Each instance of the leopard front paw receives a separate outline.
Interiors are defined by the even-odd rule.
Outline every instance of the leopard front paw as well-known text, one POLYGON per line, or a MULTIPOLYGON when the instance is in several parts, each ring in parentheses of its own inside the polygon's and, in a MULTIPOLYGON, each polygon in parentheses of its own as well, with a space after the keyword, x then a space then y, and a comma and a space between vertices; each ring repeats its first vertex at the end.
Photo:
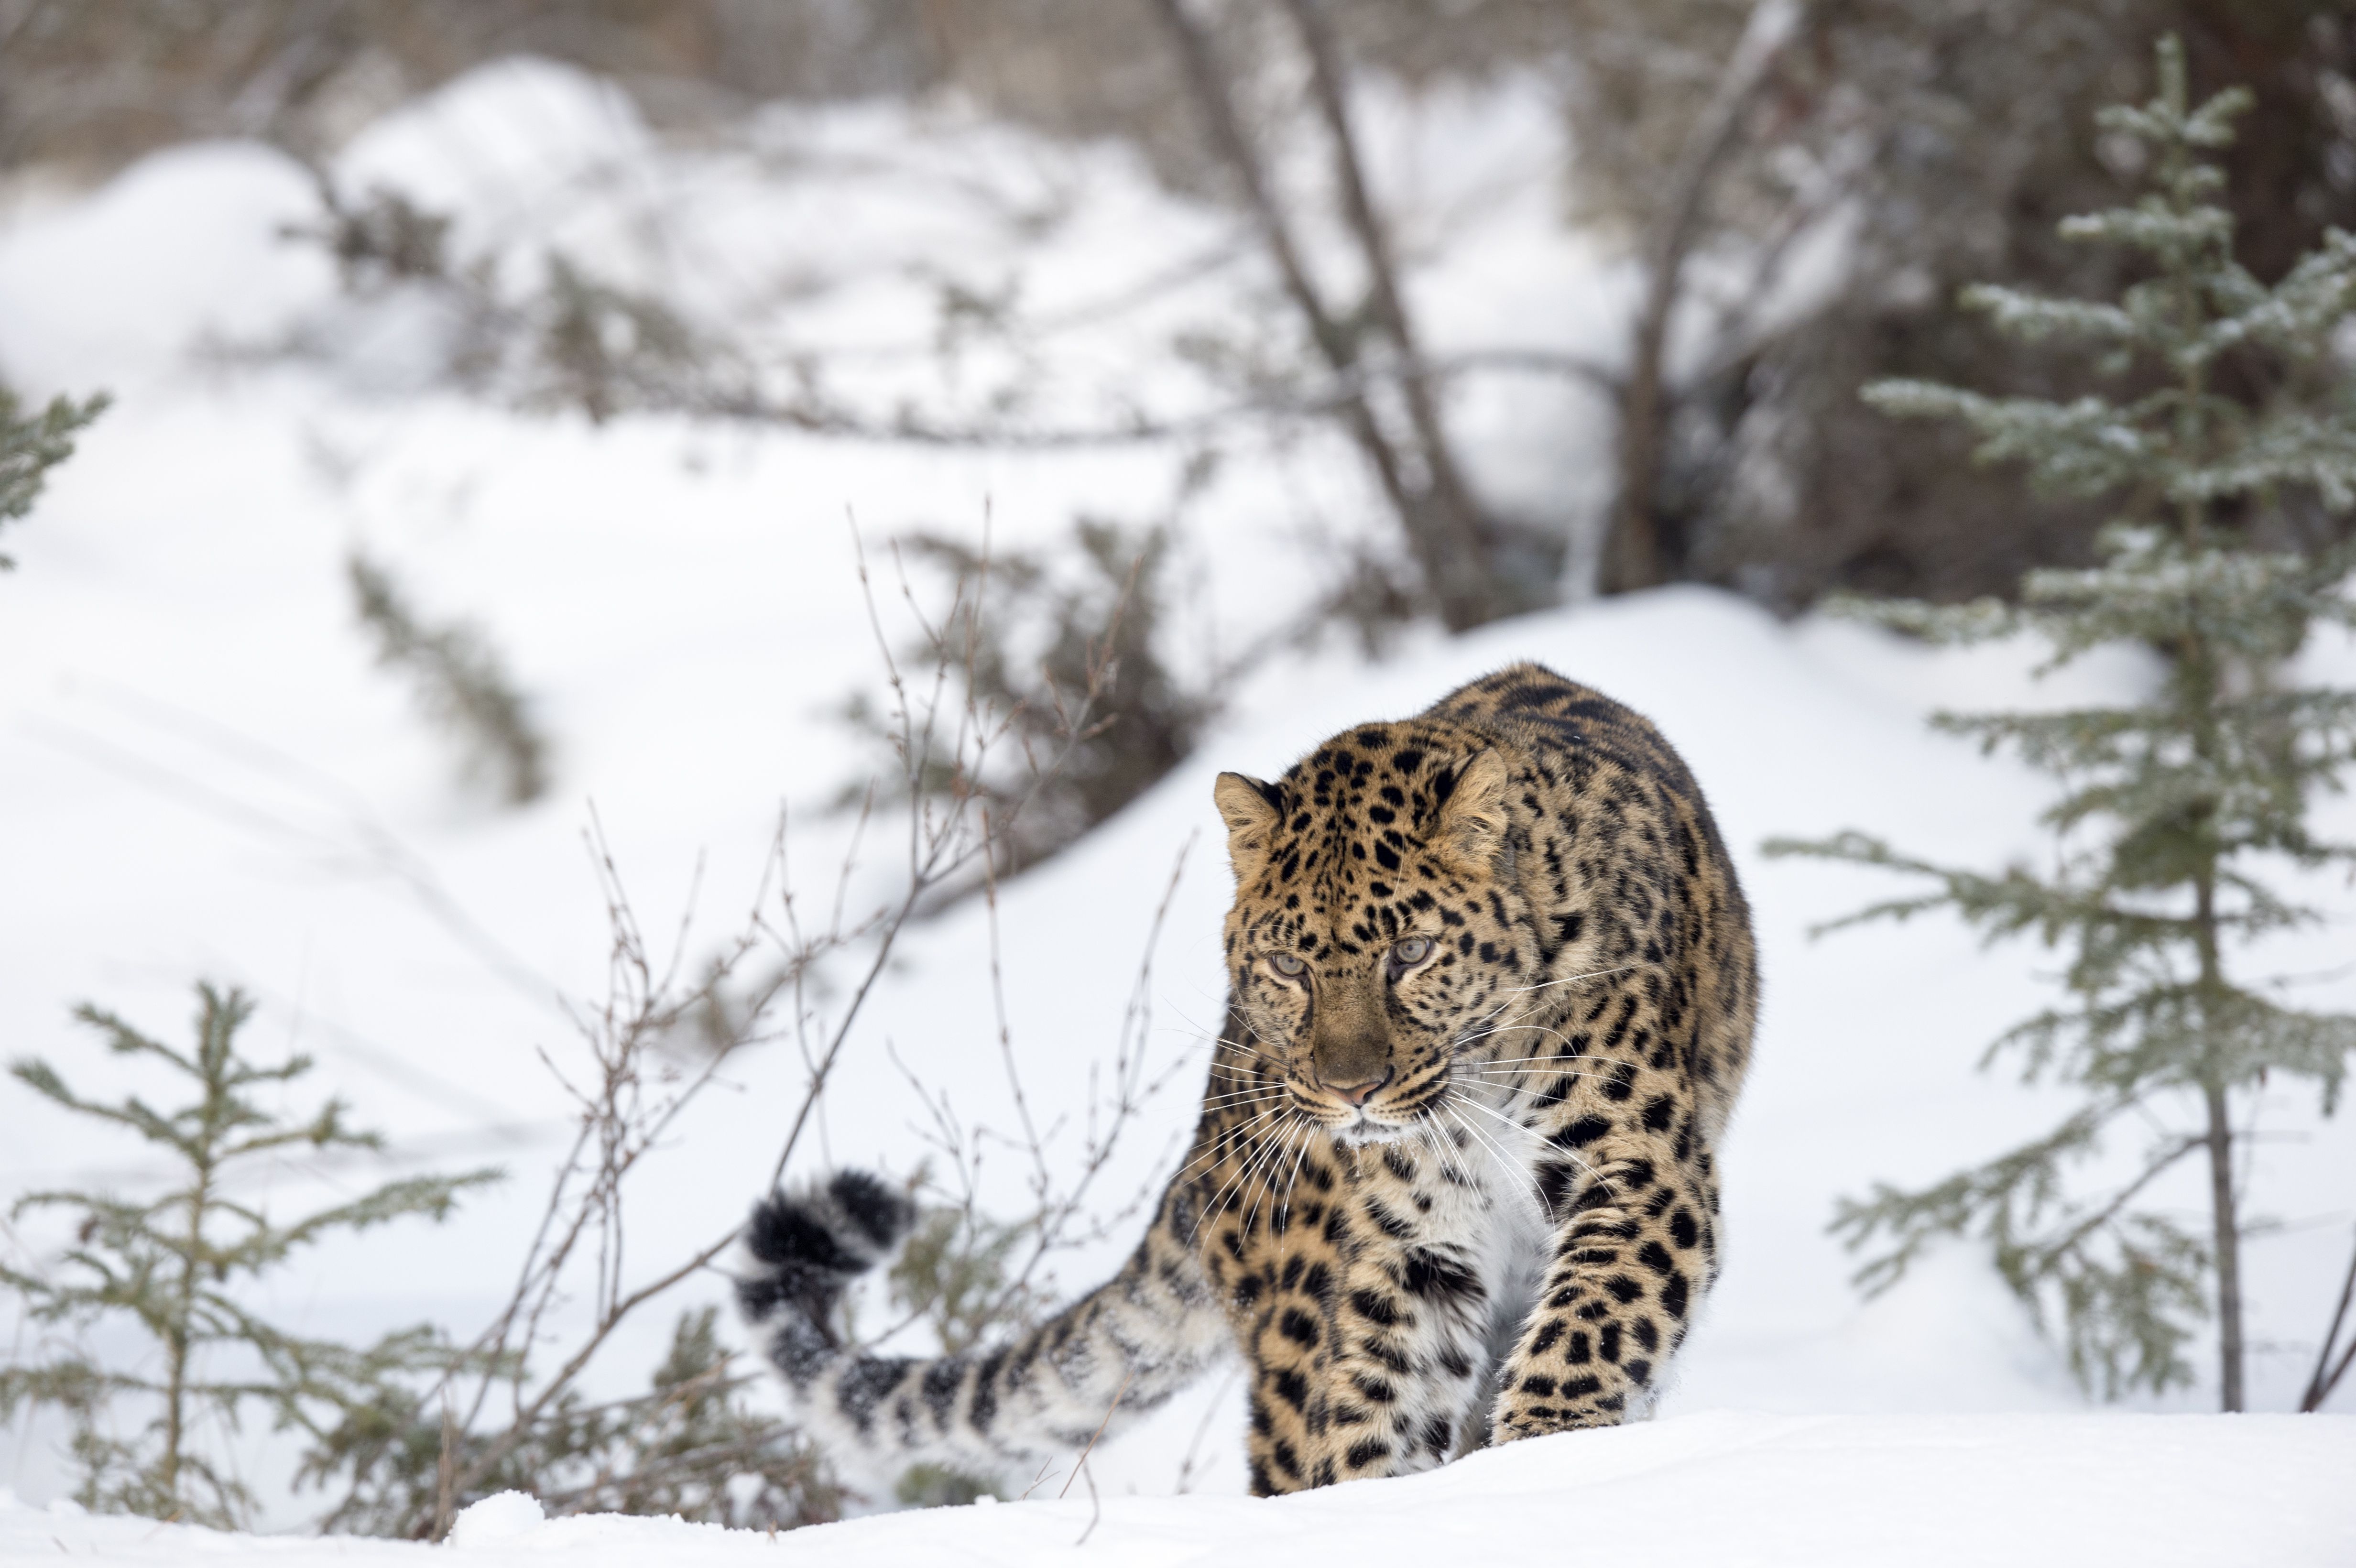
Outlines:
POLYGON ((1492 1443, 1498 1444, 1559 1432, 1620 1424, 1626 1407, 1625 1391, 1591 1373, 1561 1378, 1536 1373, 1515 1380, 1501 1394, 1492 1420, 1492 1443))

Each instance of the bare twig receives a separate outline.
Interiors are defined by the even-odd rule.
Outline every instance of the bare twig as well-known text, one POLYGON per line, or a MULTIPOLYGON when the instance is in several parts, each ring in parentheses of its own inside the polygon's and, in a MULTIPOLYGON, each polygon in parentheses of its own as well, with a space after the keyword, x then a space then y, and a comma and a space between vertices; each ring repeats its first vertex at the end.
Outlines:
POLYGON ((1203 1444, 1218 1414, 1228 1391, 1240 1374, 1240 1365, 1231 1367, 1206 1404, 1203 1417, 1182 1461, 1173 1488, 1174 1493, 1183 1495, 1189 1491, 1203 1444))
POLYGON ((1494 347, 1409 358, 1400 355, 1326 365, 1317 378, 1294 384, 1264 384, 1228 402, 1185 415, 1151 415, 1140 410, 1128 418, 1102 423, 1028 428, 1001 421, 961 423, 931 419, 905 408, 884 419, 807 393, 784 401, 748 390, 695 401, 688 411, 710 418, 782 426, 809 434, 847 441, 898 443, 936 448, 1055 452, 1197 442, 1237 424, 1279 419, 1343 418, 1354 439, 1365 443, 1356 411, 1386 388, 1447 383, 1483 372, 1563 377, 1617 395, 1622 385, 1622 373, 1604 361, 1566 351, 1494 347))
MULTIPOLYGON (((481 1362, 497 1370, 480 1378, 462 1431, 471 1432, 494 1388, 503 1381, 510 1394, 510 1421, 457 1473, 453 1488, 463 1493, 479 1483, 527 1438, 626 1318, 638 1307, 712 1263, 734 1241, 734 1232, 637 1290, 625 1291, 626 1233, 622 1199, 626 1179, 716 1075, 730 1050, 713 1051, 692 1071, 659 1071, 649 1093, 649 1053, 675 1032, 692 1010, 709 1001, 755 944, 751 931, 740 935, 692 988, 680 983, 690 933, 685 914, 668 961, 658 969, 649 955, 594 807, 585 840, 605 897, 611 936, 607 999, 594 1010, 575 1010, 589 1049, 594 1077, 584 1085, 549 1063, 578 1108, 579 1126, 509 1303, 472 1349, 481 1362), (593 1320, 587 1335, 559 1370, 527 1395, 524 1364, 584 1242, 594 1249, 593 1320)), ((765 997, 733 1046, 749 1040, 766 1007, 765 997)))
POLYGON ((1015 1500, 1025 1500, 1044 1482, 1052 1467, 1052 1458, 1044 1462, 1040 1471, 1015 1500))
POLYGON ((2356 1299, 2356 1252, 2351 1252, 2351 1262, 2330 1325, 2319 1350, 2318 1359, 2298 1408, 2303 1413, 2319 1413, 2356 1360, 2356 1334, 2352 1334, 2346 1348, 2339 1352, 2336 1364, 2332 1359, 2342 1328, 2356 1299))
MULTIPOLYGON (((1062 748, 1042 763, 1035 759, 1030 785, 995 814, 986 807, 981 779, 994 744, 1007 732, 1008 719, 979 711, 974 682, 968 680, 950 736, 952 776, 946 806, 923 786, 932 762, 942 712, 949 704, 946 688, 960 651, 948 645, 946 627, 957 624, 956 610, 939 627, 926 626, 936 657, 932 688, 925 700, 913 702, 880 623, 862 546, 858 553, 858 572, 871 623, 893 692, 907 816, 908 876, 894 904, 868 923, 874 950, 811 1069, 811 1083, 778 1153, 771 1180, 782 1179, 867 997, 887 967, 896 938, 931 899, 978 861, 985 880, 994 876, 995 851, 1026 808, 1071 760, 1109 686, 1110 631, 1103 640, 1106 656, 1091 660, 1088 685, 1063 725, 1062 748)), ((964 614, 966 645, 961 651, 966 669, 972 668, 980 612, 978 585, 974 603, 964 614)), ((955 598, 961 605, 969 589, 960 583, 955 598)))
MULTIPOLYGON (((1066 1128, 1062 1119, 1043 1123, 1036 1115, 1022 1072, 1007 1011, 1001 937, 998 870, 993 858, 985 857, 981 868, 984 916, 988 927, 992 1016, 1002 1071, 1017 1125, 1014 1137, 967 1124, 894 1053, 893 1059, 926 1109, 932 1125, 927 1140, 948 1158, 957 1184, 955 1206, 970 1232, 980 1237, 976 1188, 985 1144, 999 1143, 1014 1149, 1026 1163, 1031 1211, 1016 1228, 1028 1238, 1021 1264, 1006 1272, 984 1316, 995 1322, 1018 1317, 1042 1288, 1044 1269, 1054 1255, 1099 1239, 1151 1198, 1147 1185, 1121 1210, 1084 1225, 1098 1184, 1133 1119, 1185 1063, 1182 1060, 1151 1072, 1146 1053, 1151 1040, 1152 962, 1192 843, 1179 850, 1152 918, 1116 1047, 1108 1087, 1092 1065, 1077 1165, 1059 1178, 1055 1148, 1066 1128)), ((1047 681, 1056 735, 1069 747, 1099 726, 1093 715, 1114 679, 1119 625, 1136 581, 1134 570, 1103 632, 1088 644, 1077 690, 1067 694, 1047 681)), ((970 686, 958 733, 996 737, 1004 726, 976 708, 970 686)), ((1008 819, 991 808, 991 790, 978 787, 974 795, 990 840, 1005 843, 1008 819)), ((970 669, 980 650, 969 620, 958 655, 970 669)), ((879 1337, 886 1339, 926 1314, 918 1302, 879 1337)), ((929 630, 937 650, 949 645, 945 626, 929 630)))
POLYGON ((1087 1467, 1087 1461, 1134 1379, 1134 1368, 1125 1375, 1108 1409, 1106 1416, 1081 1453, 1075 1466, 1072 1477, 1067 1477, 1063 1488, 1058 1492, 1058 1500, 1067 1494, 1073 1479, 1087 1467))
POLYGON ((2196 1136, 2180 1136, 2149 1157, 2144 1169, 2136 1179, 2121 1188, 2111 1199, 2060 1238, 2039 1249, 2048 1259, 2058 1258, 2076 1248, 2079 1243, 2114 1220, 2146 1187, 2186 1156, 2205 1146, 2205 1139, 2196 1136))
POLYGON ((1092 1472, 1085 1469, 1085 1456, 1083 1461, 1083 1470, 1088 1484, 1091 1505, 1091 1517, 1089 1522, 1075 1543, 1076 1547, 1085 1545, 1101 1520, 1101 1499, 1092 1472))

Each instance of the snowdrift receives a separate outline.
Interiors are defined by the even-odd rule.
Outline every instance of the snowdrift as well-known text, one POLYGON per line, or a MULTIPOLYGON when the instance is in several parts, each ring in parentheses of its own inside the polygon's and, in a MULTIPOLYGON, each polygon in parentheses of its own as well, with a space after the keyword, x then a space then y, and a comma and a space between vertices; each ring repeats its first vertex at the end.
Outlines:
POLYGON ((541 1521, 537 1505, 515 1493, 485 1500, 459 1517, 449 1549, 367 1541, 254 1538, 16 1505, 0 1509, 0 1563, 217 1563, 223 1568, 417 1563, 453 1557, 487 1568, 531 1563, 579 1568, 787 1563, 798 1568, 907 1568, 1098 1562, 1143 1568, 1346 1562, 1358 1568, 1479 1563, 1485 1568, 1725 1564, 1805 1568, 2079 1567, 2104 1562, 2165 1568, 2263 1563, 2269 1568, 2342 1568, 2356 1558, 2356 1423, 2326 1418, 2118 1415, 1799 1417, 1714 1412, 1608 1431, 1563 1435, 1483 1452, 1422 1477, 1357 1482, 1278 1500, 1194 1497, 1016 1501, 883 1516, 772 1536, 668 1520, 602 1516, 541 1521))

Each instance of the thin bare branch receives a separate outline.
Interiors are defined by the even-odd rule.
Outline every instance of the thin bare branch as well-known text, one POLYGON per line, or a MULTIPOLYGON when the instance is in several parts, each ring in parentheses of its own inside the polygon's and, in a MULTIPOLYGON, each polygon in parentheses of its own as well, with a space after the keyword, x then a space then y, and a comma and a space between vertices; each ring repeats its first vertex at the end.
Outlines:
POLYGON ((1728 59, 1703 113, 1694 123, 1667 181, 1667 196, 1645 243, 1647 290, 1633 332, 1629 367, 1623 386, 1619 446, 1620 493, 1605 555, 1602 587, 1608 592, 1627 592, 1656 585, 1665 580, 1655 492, 1667 421, 1664 362, 1668 325, 1680 295, 1683 269, 1699 234, 1701 216, 1717 176, 1734 150, 1748 111, 1805 17, 1804 0, 1757 0, 1740 40, 1728 59))
POLYGON ((2356 1360, 2356 1334, 2352 1334, 2346 1348, 2340 1351, 2336 1363, 2332 1359, 2352 1304, 2356 1304, 2356 1251, 2351 1251, 2351 1260, 2331 1323, 2319 1348, 2317 1361, 2298 1408, 2303 1413, 2319 1413, 2356 1360))
POLYGON ((1311 60, 1313 87, 1333 150, 1344 220, 1370 282, 1367 309, 1346 309, 1332 301, 1311 272, 1290 222, 1278 201, 1232 92, 1233 77, 1210 30, 1182 0, 1154 0, 1215 155, 1226 166, 1241 201, 1316 351, 1337 379, 1333 409, 1361 450, 1407 535, 1433 602, 1451 628, 1457 631, 1494 618, 1508 607, 1489 571, 1485 524, 1459 472, 1423 373, 1386 229, 1368 192, 1348 110, 1344 69, 1323 15, 1314 5, 1286 0, 1311 60), (1390 428, 1379 415, 1375 394, 1395 389, 1408 408, 1405 431, 1390 428), (1370 325, 1390 349, 1378 365, 1366 356, 1370 325))

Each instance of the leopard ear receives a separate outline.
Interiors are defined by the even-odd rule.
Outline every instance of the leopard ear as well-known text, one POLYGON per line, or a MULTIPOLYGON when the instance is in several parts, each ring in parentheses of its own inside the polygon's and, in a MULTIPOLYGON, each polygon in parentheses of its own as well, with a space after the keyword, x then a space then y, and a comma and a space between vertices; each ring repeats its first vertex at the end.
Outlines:
POLYGON ((1267 858, 1274 830, 1281 821, 1278 786, 1231 772, 1218 773, 1214 789, 1215 802, 1228 829, 1230 859, 1239 881, 1257 870, 1267 858))
POLYGON ((1508 819, 1506 805, 1511 779, 1505 761, 1494 749, 1483 751, 1461 767, 1443 786, 1448 789, 1440 805, 1430 841, 1447 858, 1472 868, 1489 870, 1505 848, 1508 819))

